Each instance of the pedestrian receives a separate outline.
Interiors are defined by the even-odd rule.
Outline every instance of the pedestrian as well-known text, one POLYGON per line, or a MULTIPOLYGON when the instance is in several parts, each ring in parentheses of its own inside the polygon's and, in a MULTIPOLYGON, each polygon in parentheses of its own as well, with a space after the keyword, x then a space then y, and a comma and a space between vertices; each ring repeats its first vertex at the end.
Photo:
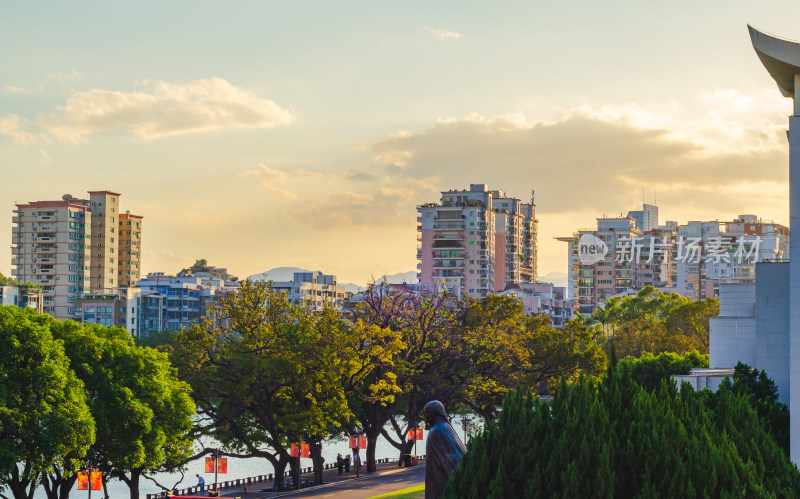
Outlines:
POLYGON ((205 481, 203 477, 202 477, 198 474, 196 474, 197 479, 198 477, 198 482, 196 486, 200 488, 200 490, 199 490, 201 493, 204 492, 205 481))
POLYGON ((350 456, 349 454, 345 456, 344 463, 346 474, 348 474, 349 476, 350 470, 350 463, 351 461, 350 456))
POLYGON ((344 461, 342 457, 341 453, 338 453, 337 458, 337 462, 338 474, 341 475, 343 474, 343 469, 344 461))

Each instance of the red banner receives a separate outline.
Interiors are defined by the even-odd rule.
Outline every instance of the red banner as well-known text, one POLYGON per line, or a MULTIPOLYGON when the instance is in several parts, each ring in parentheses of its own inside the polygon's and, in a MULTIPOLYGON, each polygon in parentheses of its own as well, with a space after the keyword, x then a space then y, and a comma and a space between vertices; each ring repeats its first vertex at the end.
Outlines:
POLYGON ((226 474, 227 472, 227 458, 221 457, 219 458, 218 459, 218 473, 222 474, 226 474))
POLYGON ((206 457, 205 460, 205 473, 214 473, 214 458, 212 457, 206 457))
POLYGON ((423 429, 419 428, 417 429, 416 430, 416 440, 423 440, 423 429))
POLYGON ((290 456, 293 457, 300 457, 300 449, 298 445, 293 443, 290 448, 290 456))
POLYGON ((362 449, 366 449, 367 447, 367 437, 365 436, 362 436, 358 437, 359 448, 362 449))
POLYGON ((352 449, 357 447, 357 436, 351 435, 350 434, 349 441, 349 448, 351 448, 352 449))
POLYGON ((415 440, 415 431, 412 429, 407 431, 407 439, 408 441, 415 440))
POLYGON ((301 457, 305 458, 309 458, 310 456, 310 445, 306 443, 302 443, 304 444, 301 444, 301 457))
POLYGON ((77 474, 78 490, 88 490, 88 477, 87 473, 83 472, 78 472, 77 474))
POLYGON ((91 477, 90 481, 92 490, 102 490, 102 472, 91 472, 91 477))

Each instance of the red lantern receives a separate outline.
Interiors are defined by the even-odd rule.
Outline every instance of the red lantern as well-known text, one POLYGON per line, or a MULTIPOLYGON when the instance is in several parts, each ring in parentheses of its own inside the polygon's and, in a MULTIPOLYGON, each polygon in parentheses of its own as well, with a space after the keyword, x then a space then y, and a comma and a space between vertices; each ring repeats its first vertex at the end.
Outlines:
POLYGON ((90 481, 92 490, 102 490, 102 472, 90 472, 90 481))
POLYGON ((87 473, 83 472, 78 472, 77 474, 78 490, 88 490, 88 477, 87 473))

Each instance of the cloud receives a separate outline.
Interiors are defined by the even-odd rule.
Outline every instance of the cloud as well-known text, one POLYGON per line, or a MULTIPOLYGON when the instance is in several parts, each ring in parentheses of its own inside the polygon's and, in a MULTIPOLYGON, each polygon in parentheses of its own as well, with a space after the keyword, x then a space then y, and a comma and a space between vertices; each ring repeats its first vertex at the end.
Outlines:
MULTIPOLYGON (((662 114, 633 105, 616 108, 579 108, 567 111, 559 120, 535 121, 519 113, 491 116, 473 114, 457 119, 442 119, 426 130, 391 135, 371 146, 373 157, 394 180, 416 179, 426 186, 435 185, 440 189, 467 188, 469 183, 485 183, 525 199, 534 188, 540 211, 551 213, 575 212, 589 210, 613 212, 626 209, 639 198, 643 184, 650 192, 657 188, 660 201, 710 211, 726 208, 745 210, 764 205, 764 194, 771 191, 782 197, 787 179, 787 149, 781 125, 764 117, 762 101, 739 102, 735 93, 718 92, 701 98, 717 100, 723 111, 709 111, 695 117, 681 108, 662 114), (761 188, 747 189, 757 183, 761 188)), ((421 186, 413 190, 417 203, 439 200, 419 197, 425 192, 421 186)))
POLYGON ((30 89, 22 87, 11 85, 6 85, 2 88, 6 94, 13 95, 29 95, 41 91, 43 87, 37 87, 37 89, 30 89))
POLYGON ((12 114, 5 116, 0 116, 0 135, 5 135, 10 137, 15 143, 22 144, 28 144, 32 142, 36 139, 35 135, 23 129, 27 124, 24 120, 17 115, 12 114))
POLYGON ((259 178, 262 186, 275 193, 287 199, 294 200, 298 199, 297 195, 290 191, 275 184, 282 182, 288 179, 288 175, 284 172, 270 167, 260 162, 255 169, 241 172, 237 175, 243 178, 252 177, 259 178))
POLYGON ((249 91, 235 86, 220 78, 212 78, 185 83, 175 83, 160 81, 142 81, 140 91, 129 92, 95 89, 83 92, 74 92, 63 106, 59 107, 56 112, 40 116, 38 122, 52 137, 65 142, 86 142, 93 133, 127 131, 145 141, 176 135, 226 129, 267 128, 290 123, 295 119, 293 113, 280 107, 273 101, 261 98, 249 91))
POLYGON ((451 38, 457 39, 461 38, 461 34, 443 29, 436 29, 428 27, 425 27, 425 30, 440 40, 445 40, 451 38))
POLYGON ((79 79, 83 78, 82 74, 75 68, 71 68, 69 71, 65 72, 60 71, 56 72, 48 73, 47 76, 50 79, 62 81, 67 81, 72 80, 79 79))

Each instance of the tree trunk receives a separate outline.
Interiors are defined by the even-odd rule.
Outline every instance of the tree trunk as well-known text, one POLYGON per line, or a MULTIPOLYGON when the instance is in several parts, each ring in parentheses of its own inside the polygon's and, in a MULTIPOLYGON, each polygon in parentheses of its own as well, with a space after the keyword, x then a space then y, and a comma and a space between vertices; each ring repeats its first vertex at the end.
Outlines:
POLYGON ((274 475, 274 485, 278 486, 276 487, 277 491, 284 491, 284 478, 285 470, 287 463, 285 459, 281 457, 277 462, 278 463, 273 463, 274 475))
POLYGON ((295 489, 300 489, 300 457, 290 459, 291 461, 290 467, 293 487, 295 489))
POLYGON ((48 499, 68 499, 71 491, 77 479, 77 474, 73 473, 72 475, 65 477, 61 476, 60 471, 56 470, 55 475, 49 475, 45 477, 44 482, 45 493, 48 499))
POLYGON ((415 441, 413 440, 403 441, 399 450, 400 454, 400 457, 398 466, 403 466, 407 464, 406 457, 412 453, 415 441))
POLYGON ((310 453, 313 464, 314 472, 314 485, 320 485, 324 483, 323 473, 325 460, 322 454, 322 443, 320 442, 310 443, 310 453))
POLYGON ((380 426, 374 426, 366 429, 367 442, 366 457, 366 472, 376 472, 376 460, 375 453, 377 440, 380 434, 380 426))
MULTIPOLYGON (((131 473, 130 480, 127 484, 129 488, 130 495, 130 499, 140 499, 140 480, 141 472, 137 470, 133 470, 131 473)), ((104 490, 106 486, 106 484, 104 480, 104 490)))

